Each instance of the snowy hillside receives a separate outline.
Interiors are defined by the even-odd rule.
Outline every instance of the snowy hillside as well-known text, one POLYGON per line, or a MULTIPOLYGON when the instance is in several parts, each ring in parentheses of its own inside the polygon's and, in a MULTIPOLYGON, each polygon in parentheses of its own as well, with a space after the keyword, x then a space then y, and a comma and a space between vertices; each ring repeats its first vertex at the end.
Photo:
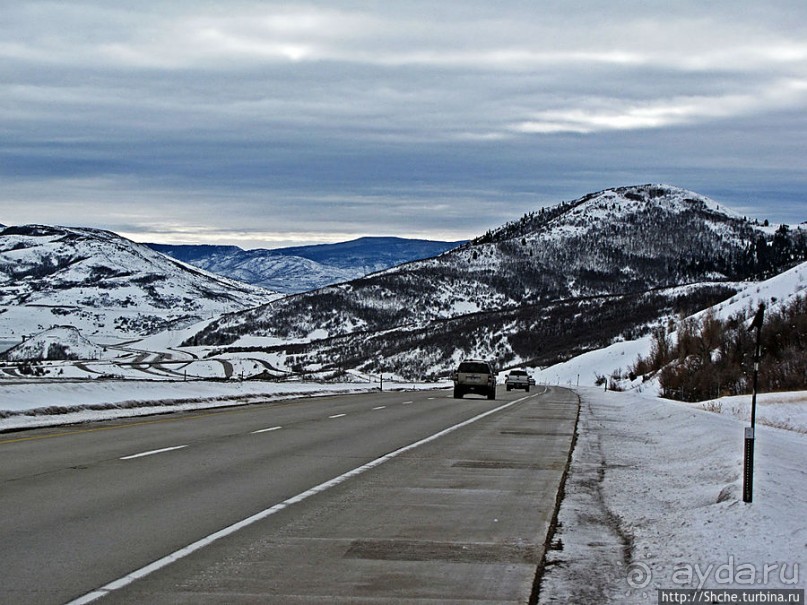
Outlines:
POLYGON ((0 232, 0 340, 13 342, 56 325, 70 324, 92 340, 129 338, 187 325, 225 313, 257 305, 277 297, 276 293, 216 276, 170 259, 147 248, 109 232, 90 229, 30 225, 6 228, 0 232))
MULTIPOLYGON (((532 374, 539 383, 593 386, 599 377, 624 376, 639 356, 647 356, 651 351, 652 337, 648 335, 634 340, 621 340, 601 349, 588 352, 561 363, 547 367, 532 374)), ((807 261, 762 282, 748 284, 727 300, 693 314, 691 318, 698 319, 708 314, 724 320, 741 313, 750 322, 761 302, 766 304, 769 313, 786 306, 797 297, 807 295, 807 261)), ((644 382, 638 378, 631 387, 657 394, 659 385, 657 381, 644 382)), ((657 325, 665 325, 670 318, 660 318, 657 325)))
POLYGON ((3 358, 11 361, 39 359, 44 360, 82 360, 97 359, 102 356, 103 348, 84 338, 78 330, 71 326, 55 326, 24 341, 3 354, 3 358))
POLYGON ((435 256, 457 246, 463 242, 445 242, 387 237, 367 237, 341 243, 293 247, 267 250, 263 249, 246 250, 233 246, 218 246, 196 245, 191 246, 148 244, 151 248, 174 258, 223 276, 284 293, 297 293, 317 289, 327 285, 356 279, 373 272, 382 270, 411 261, 435 256))
POLYGON ((569 354, 602 346, 618 336, 640 333, 664 314, 690 313, 731 296, 742 281, 775 274, 807 256, 807 231, 763 227, 721 207, 712 200, 675 187, 648 185, 607 190, 530 214, 436 258, 413 262, 355 281, 288 298, 249 311, 225 316, 186 341, 186 345, 245 345, 244 336, 256 347, 255 337, 315 343, 295 350, 301 363, 391 372, 415 377, 441 375, 463 356, 477 356, 495 360, 500 367, 527 361, 542 365, 569 354))

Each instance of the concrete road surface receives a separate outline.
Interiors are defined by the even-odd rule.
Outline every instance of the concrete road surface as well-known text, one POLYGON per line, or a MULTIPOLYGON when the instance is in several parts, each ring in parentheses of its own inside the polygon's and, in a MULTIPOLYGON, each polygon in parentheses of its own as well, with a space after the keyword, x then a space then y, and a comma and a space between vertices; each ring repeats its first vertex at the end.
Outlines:
POLYGON ((471 396, 455 401, 447 391, 423 393, 383 393, 329 397, 0 435, 0 603, 103 603, 528 603, 575 429, 579 399, 569 390, 539 387, 529 394, 500 392, 496 402, 471 396))

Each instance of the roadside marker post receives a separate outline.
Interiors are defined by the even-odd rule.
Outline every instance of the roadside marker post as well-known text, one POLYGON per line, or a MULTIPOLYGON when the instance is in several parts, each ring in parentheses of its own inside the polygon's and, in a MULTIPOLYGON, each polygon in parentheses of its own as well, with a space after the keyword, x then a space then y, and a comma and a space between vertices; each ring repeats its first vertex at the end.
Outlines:
POLYGON ((751 426, 745 428, 744 466, 743 475, 743 501, 747 503, 752 502, 753 496, 753 473, 755 429, 756 405, 759 367, 761 355, 761 329, 764 317, 765 305, 761 303, 752 323, 747 330, 752 331, 755 327, 757 331, 756 338, 756 344, 754 357, 753 384, 751 414, 751 426))

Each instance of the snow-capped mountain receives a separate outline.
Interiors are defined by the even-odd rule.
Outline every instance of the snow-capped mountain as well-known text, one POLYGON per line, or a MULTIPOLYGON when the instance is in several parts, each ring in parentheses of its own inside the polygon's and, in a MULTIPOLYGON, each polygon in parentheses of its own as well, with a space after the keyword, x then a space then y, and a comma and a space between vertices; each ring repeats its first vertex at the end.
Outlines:
POLYGON ((199 321, 260 304, 277 297, 276 293, 223 278, 168 258, 146 247, 109 232, 93 229, 30 225, 5 228, 0 233, 0 341, 14 341, 58 325, 69 324, 79 329, 84 336, 97 340, 127 338, 149 334, 166 329, 184 327, 199 321))
POLYGON ((327 285, 356 279, 368 274, 408 262, 435 256, 459 245, 464 242, 447 242, 390 237, 367 237, 336 244, 328 244, 271 249, 244 250, 234 246, 148 244, 151 248, 171 257, 214 273, 244 282, 284 293, 298 293, 317 289, 327 285))
POLYGON ((224 316, 188 340, 186 344, 237 345, 241 336, 263 336, 310 344, 295 344, 294 352, 302 368, 327 366, 391 372, 412 377, 444 372, 464 356, 494 358, 500 366, 527 361, 542 364, 606 343, 612 338, 645 329, 665 314, 695 311, 732 294, 738 282, 774 274, 807 257, 807 230, 758 226, 699 194, 669 186, 646 185, 607 190, 530 214, 435 258, 410 263, 345 284, 282 299, 248 311, 224 316))

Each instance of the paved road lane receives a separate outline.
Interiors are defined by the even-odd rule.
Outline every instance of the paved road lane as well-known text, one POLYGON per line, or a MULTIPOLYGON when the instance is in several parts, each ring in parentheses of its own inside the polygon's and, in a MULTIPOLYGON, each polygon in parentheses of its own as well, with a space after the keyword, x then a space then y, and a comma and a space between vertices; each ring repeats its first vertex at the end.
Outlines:
MULTIPOLYGON (((0 507, 4 512, 0 524, 0 588, 4 603, 66 603, 201 539, 378 458, 524 395, 503 395, 498 402, 468 397, 460 403, 441 393, 398 393, 335 397, 133 421, 0 435, 0 507)), ((265 602, 274 593, 279 602, 349 596, 359 588, 338 567, 345 561, 388 561, 377 553, 401 550, 396 537, 374 538, 365 543, 353 539, 305 536, 304 528, 324 535, 352 527, 363 537, 373 534, 362 523, 392 527, 379 513, 390 511, 412 497, 412 492, 392 494, 374 486, 389 473, 404 472, 387 480, 398 487, 414 480, 440 481, 451 477, 426 478, 432 470, 414 465, 426 452, 467 447, 467 439, 478 440, 480 452, 492 447, 478 431, 509 419, 514 412, 527 415, 509 429, 492 433, 514 445, 520 440, 536 441, 541 436, 520 426, 536 411, 554 409, 547 396, 533 397, 419 448, 260 521, 106 597, 101 602, 265 602), (272 573, 254 573, 272 585, 232 586, 232 573, 255 572, 255 561, 238 557, 266 549, 281 558, 271 563, 263 553, 259 558, 272 573), (383 495, 394 497, 391 505, 374 504, 372 512, 351 504, 369 504, 383 495), (311 569, 311 544, 329 543, 329 549, 314 548, 317 569, 311 569), (310 590, 279 587, 295 578, 310 590), (318 570, 323 559, 333 558, 337 568, 318 570)), ((486 457, 462 456, 455 468, 462 474, 478 472, 500 478, 513 471, 542 475, 535 462, 504 465, 505 473, 486 457)), ((553 446, 553 468, 566 461, 576 411, 576 400, 560 404, 565 445, 553 446)), ((415 519, 412 526, 425 530, 408 547, 416 557, 424 539, 450 551, 455 539, 415 519)), ((463 527, 449 520, 465 510, 446 504, 438 505, 445 527, 463 527)), ((534 567, 536 552, 516 549, 514 556, 534 567)), ((557 481, 548 481, 548 501, 554 502, 557 481)), ((460 492, 449 484, 440 488, 447 495, 460 492)), ((404 520, 403 511, 418 509, 409 505, 391 519, 404 520)), ((536 495, 531 489, 524 492, 529 500, 536 495)))

